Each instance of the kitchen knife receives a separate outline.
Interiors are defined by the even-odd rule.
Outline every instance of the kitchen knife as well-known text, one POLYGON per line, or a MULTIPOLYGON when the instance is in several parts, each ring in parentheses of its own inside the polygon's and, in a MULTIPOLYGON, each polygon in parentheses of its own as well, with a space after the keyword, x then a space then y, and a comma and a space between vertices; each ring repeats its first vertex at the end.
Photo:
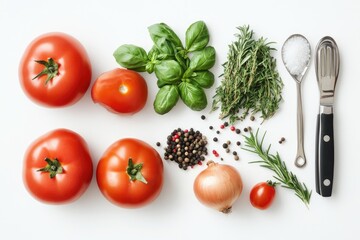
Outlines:
POLYGON ((332 194, 334 166, 334 139, 333 120, 334 108, 333 110, 335 88, 338 76, 340 61, 338 48, 336 43, 333 38, 326 36, 320 40, 317 46, 315 62, 316 73, 320 94, 320 104, 319 113, 317 117, 316 140, 316 155, 315 159, 316 163, 316 190, 322 197, 330 197, 332 194))

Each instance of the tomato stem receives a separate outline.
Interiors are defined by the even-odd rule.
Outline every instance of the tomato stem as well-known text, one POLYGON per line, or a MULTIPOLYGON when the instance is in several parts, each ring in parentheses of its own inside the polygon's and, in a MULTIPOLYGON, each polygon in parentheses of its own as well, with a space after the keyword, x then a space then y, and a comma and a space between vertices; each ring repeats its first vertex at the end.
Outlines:
POLYGON ((38 74, 31 80, 33 80, 37 78, 39 78, 44 75, 47 75, 47 78, 45 82, 45 85, 51 80, 58 74, 58 70, 59 66, 52 58, 48 58, 48 61, 42 60, 35 60, 35 62, 44 66, 45 68, 38 74))
POLYGON ((143 168, 143 163, 134 164, 131 157, 128 161, 128 166, 126 170, 126 171, 129 176, 131 181, 133 181, 137 180, 146 184, 148 183, 146 179, 144 177, 141 172, 142 166, 143 168))
POLYGON ((274 182, 270 180, 268 180, 267 183, 269 186, 276 187, 276 185, 279 185, 281 183, 274 181, 276 182, 274 182))
POLYGON ((53 158, 55 159, 53 160, 49 158, 45 158, 45 160, 47 163, 47 165, 43 168, 37 170, 37 171, 44 172, 49 172, 50 174, 50 178, 53 178, 57 175, 55 174, 59 174, 63 173, 63 168, 57 158, 53 158))

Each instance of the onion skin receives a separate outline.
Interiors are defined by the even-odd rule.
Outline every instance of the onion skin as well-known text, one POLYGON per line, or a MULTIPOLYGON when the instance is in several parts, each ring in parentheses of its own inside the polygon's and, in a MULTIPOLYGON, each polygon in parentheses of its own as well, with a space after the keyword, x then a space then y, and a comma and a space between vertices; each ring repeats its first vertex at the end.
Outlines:
POLYGON ((203 170, 196 178, 193 186, 195 195, 198 200, 204 205, 222 212, 227 213, 231 212, 232 204, 240 197, 243 187, 241 177, 238 171, 233 167, 229 165, 224 164, 220 164, 210 161, 206 164, 208 165, 207 169, 203 170))

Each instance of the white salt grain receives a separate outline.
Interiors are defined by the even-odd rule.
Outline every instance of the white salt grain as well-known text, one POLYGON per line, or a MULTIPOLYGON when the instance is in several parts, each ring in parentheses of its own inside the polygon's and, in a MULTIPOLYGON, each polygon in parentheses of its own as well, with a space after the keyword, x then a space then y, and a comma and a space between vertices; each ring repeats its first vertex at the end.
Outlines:
POLYGON ((307 40, 301 36, 293 36, 286 41, 282 49, 282 55, 284 63, 289 72, 293 75, 298 75, 302 73, 308 64, 308 61, 309 63, 311 57, 311 53, 310 46, 307 40))

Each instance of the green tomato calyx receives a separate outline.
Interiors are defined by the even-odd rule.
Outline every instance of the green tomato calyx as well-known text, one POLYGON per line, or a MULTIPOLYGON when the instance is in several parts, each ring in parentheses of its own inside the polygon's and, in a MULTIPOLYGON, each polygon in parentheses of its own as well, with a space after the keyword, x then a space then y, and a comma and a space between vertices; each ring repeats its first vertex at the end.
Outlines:
POLYGON ((50 178, 54 178, 56 175, 57 174, 62 174, 64 172, 63 168, 57 158, 54 158, 53 160, 49 158, 45 158, 45 160, 47 163, 47 165, 43 168, 37 170, 37 171, 44 172, 49 172, 50 174, 50 178))
POLYGON ((142 166, 143 168, 143 163, 134 164, 132 158, 129 158, 128 162, 128 166, 126 170, 127 173, 130 178, 130 181, 134 181, 137 180, 146 184, 148 183, 146 179, 144 177, 141 172, 142 166))
POLYGON ((273 187, 277 187, 275 186, 281 184, 278 182, 274 182, 270 180, 267 180, 266 182, 269 186, 273 187))
POLYGON ((42 60, 35 60, 35 62, 44 66, 45 68, 38 74, 33 78, 31 79, 33 80, 39 78, 44 75, 47 75, 47 78, 45 82, 45 85, 56 76, 58 75, 58 73, 59 65, 51 58, 49 58, 48 61, 42 60))

